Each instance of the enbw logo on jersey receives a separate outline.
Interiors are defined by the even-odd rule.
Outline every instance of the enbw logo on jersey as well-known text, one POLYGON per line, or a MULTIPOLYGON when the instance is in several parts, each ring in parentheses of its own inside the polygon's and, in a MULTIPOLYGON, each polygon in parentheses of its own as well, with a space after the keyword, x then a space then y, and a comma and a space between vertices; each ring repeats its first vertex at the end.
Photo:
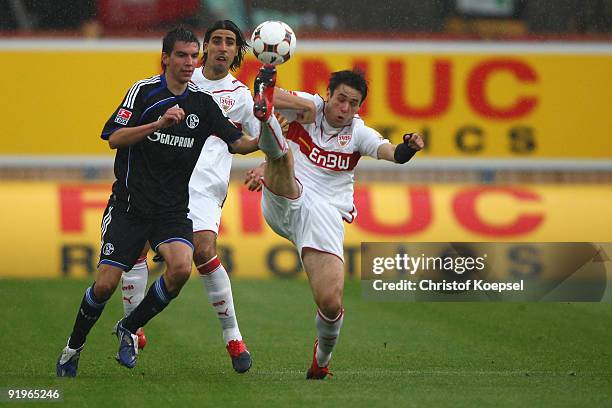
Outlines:
POLYGON ((193 129, 197 127, 199 123, 199 117, 195 114, 191 114, 187 116, 186 121, 187 126, 191 129, 193 129))
POLYGON ((111 255, 114 251, 114 245, 111 243, 106 243, 103 247, 102 251, 104 255, 111 255))

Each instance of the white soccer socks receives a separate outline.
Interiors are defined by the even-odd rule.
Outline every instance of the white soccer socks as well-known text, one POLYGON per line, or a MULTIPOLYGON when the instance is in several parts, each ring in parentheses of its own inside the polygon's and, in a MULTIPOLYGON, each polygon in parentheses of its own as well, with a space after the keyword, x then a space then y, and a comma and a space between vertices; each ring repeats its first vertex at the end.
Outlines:
POLYGON ((274 160, 279 158, 286 154, 288 149, 287 141, 283 135, 281 127, 277 119, 274 115, 271 115, 266 122, 261 122, 261 131, 258 141, 259 149, 264 152, 269 160, 274 160))
POLYGON ((229 276, 217 257, 217 255, 204 264, 197 266, 208 300, 215 310, 223 331, 223 336, 225 345, 232 340, 242 340, 242 337, 238 325, 234 310, 234 306, 231 285, 229 276))
POLYGON ((344 309, 342 309, 338 316, 333 319, 330 319, 323 315, 321 311, 317 310, 315 321, 318 337, 318 344, 316 352, 316 356, 317 362, 320 367, 327 367, 331 358, 333 350, 336 344, 344 318, 344 309))
POLYGON ((124 312, 124 316, 128 316, 138 305, 143 299, 145 295, 148 278, 148 268, 146 258, 140 258, 131 270, 122 274, 121 289, 122 287, 122 300, 124 312))

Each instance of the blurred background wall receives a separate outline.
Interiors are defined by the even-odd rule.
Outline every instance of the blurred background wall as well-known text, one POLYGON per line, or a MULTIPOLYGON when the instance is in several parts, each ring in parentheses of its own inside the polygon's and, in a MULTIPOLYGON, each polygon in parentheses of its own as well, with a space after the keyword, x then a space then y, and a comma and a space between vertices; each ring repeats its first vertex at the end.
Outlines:
POLYGON ((162 30, 179 22, 202 28, 218 18, 231 18, 248 30, 266 19, 282 19, 302 33, 325 35, 329 31, 349 33, 375 33, 383 35, 432 34, 468 35, 481 37, 544 34, 563 36, 581 34, 611 34, 612 0, 434 0, 430 1, 408 0, 387 0, 381 3, 363 0, 354 0, 350 4, 337 0, 297 0, 290 2, 279 0, 86 0, 79 1, 57 0, 1 0, 0 5, 3 11, 0 17, 0 30, 29 33, 44 30, 80 30, 94 23, 99 23, 102 35, 118 32, 142 35, 148 31, 162 30))
MULTIPOLYGON (((294 57, 279 69, 279 82, 285 88, 325 94, 328 75, 335 70, 358 67, 366 72, 371 89, 361 116, 396 144, 405 131, 420 131, 426 139, 428 148, 407 166, 385 165, 373 160, 362 160, 358 168, 355 198, 359 212, 356 222, 347 227, 346 254, 347 275, 358 276, 360 242, 371 241, 612 241, 612 121, 608 106, 612 88, 612 0, 469 0, 354 2, 325 1, 111 0, 88 1, 2 0, 0 19, 0 93, 4 122, 0 139, 0 221, 4 233, 0 239, 0 276, 82 277, 93 273, 97 262, 100 218, 111 188, 113 153, 99 137, 100 130, 133 81, 159 73, 160 40, 166 29, 181 23, 194 28, 201 37, 207 25, 218 18, 233 18, 247 33, 265 19, 283 19, 295 29, 299 43, 294 57)), ((258 156, 236 159, 219 242, 224 265, 237 277, 299 276, 299 261, 289 244, 273 234, 260 216, 259 195, 245 191, 241 184, 245 171, 262 160, 258 156)), ((251 54, 236 76, 250 85, 259 65, 251 54)))

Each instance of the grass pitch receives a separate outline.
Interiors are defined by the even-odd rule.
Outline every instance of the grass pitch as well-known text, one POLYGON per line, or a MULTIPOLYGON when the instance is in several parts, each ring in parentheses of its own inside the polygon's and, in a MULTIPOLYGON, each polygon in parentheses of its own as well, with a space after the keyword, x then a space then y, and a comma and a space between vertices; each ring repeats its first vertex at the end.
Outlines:
POLYGON ((84 290, 90 282, 70 280, 0 280, 0 387, 41 388, 60 388, 65 396, 62 406, 94 407, 127 406, 135 407, 202 406, 312 406, 391 406, 604 406, 612 401, 612 304, 550 303, 377 303, 361 300, 359 282, 347 281, 345 297, 346 317, 330 369, 335 375, 323 381, 305 381, 305 376, 312 354, 315 309, 307 282, 299 280, 234 281, 233 286, 240 327, 253 357, 253 368, 244 376, 234 373, 222 342, 220 327, 197 279, 189 281, 180 296, 145 328, 149 343, 140 355, 137 367, 131 371, 118 365, 114 359, 118 341, 109 333, 122 311, 117 292, 89 336, 81 361, 77 379, 56 378, 54 365, 70 331, 84 290))

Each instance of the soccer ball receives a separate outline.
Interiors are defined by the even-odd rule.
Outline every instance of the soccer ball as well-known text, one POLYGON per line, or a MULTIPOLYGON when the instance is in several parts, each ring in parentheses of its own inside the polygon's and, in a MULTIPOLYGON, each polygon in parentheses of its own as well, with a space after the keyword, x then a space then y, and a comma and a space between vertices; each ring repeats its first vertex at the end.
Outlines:
POLYGON ((296 45, 296 38, 294 32, 286 23, 279 21, 267 21, 260 24, 254 31, 251 38, 253 51, 258 60, 265 64, 279 65, 289 60, 295 49, 296 45))

